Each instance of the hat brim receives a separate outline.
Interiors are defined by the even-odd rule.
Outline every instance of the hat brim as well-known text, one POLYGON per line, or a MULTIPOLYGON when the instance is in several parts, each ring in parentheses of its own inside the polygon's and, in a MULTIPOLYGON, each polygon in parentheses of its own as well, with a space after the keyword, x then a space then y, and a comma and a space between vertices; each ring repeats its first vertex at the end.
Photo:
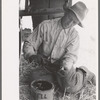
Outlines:
POLYGON ((79 24, 78 25, 83 28, 84 26, 81 21, 77 14, 73 9, 69 8, 68 9, 70 10, 74 13, 79 21, 79 24))

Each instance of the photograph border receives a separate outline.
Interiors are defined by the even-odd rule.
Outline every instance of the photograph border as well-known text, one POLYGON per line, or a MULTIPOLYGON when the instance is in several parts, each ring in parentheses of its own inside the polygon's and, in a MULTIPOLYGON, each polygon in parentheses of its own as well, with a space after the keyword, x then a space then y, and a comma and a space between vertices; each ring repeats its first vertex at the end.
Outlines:
POLYGON ((0 99, 2 100, 2 1, 0 0, 0 99))
MULTIPOLYGON (((3 57, 2 52, 2 44, 3 46, 2 41, 2 33, 3 35, 2 30, 2 0, 0 0, 0 9, 1 7, 0 12, 0 16, 1 14, 0 19, 0 34, 1 32, 0 37, 0 50, 1 48, 0 53, 0 99, 2 100, 2 90, 5 91, 3 87, 2 86, 2 82, 3 78, 2 77, 2 73, 5 73, 3 72, 2 72, 2 68, 6 66, 2 66, 2 55, 3 57)), ((99 68, 100 65, 100 61, 99 63, 100 57, 99 59, 100 55, 99 52, 100 48, 99 44, 100 46, 100 17, 99 19, 100 15, 100 0, 98 0, 98 89, 96 91, 98 90, 98 97, 96 97, 97 99, 98 100, 100 99, 100 93, 99 95, 100 91, 100 85, 99 87, 100 81, 100 66, 99 68)), ((12 100, 15 98, 10 99, 12 100)), ((17 86, 16 88, 18 88, 17 86)), ((12 91, 11 89, 10 91, 12 91)), ((12 1, 13 0, 11 0, 11 1, 12 1)), ((6 42, 6 41, 5 40, 5 42, 6 42)), ((13 88, 13 90, 14 90, 14 89, 13 88)), ((8 97, 8 99, 9 99, 9 98, 8 97)))
POLYGON ((99 68, 100 64, 100 62, 99 59, 100 61, 100 56, 99 52, 100 48, 100 0, 98 0, 98 100, 100 100, 100 93, 99 95, 100 91, 100 66, 99 68))

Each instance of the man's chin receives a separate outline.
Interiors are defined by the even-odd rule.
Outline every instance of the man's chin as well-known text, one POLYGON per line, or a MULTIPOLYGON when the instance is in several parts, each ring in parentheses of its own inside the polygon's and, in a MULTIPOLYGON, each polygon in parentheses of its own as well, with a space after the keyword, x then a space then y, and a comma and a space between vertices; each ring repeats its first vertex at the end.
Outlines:
POLYGON ((64 26, 63 29, 67 29, 73 26, 64 26))

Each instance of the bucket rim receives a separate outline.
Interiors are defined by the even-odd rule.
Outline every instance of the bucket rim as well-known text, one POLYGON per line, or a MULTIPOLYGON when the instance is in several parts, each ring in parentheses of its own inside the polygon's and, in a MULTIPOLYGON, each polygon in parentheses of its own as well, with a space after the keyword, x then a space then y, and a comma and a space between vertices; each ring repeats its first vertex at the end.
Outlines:
POLYGON ((31 82, 31 88, 35 90, 33 91, 45 92, 52 90, 54 90, 54 84, 53 83, 48 81, 44 79, 37 79, 39 80, 35 80, 31 82), (37 81, 45 81, 51 84, 52 86, 52 88, 48 90, 44 90, 44 91, 37 89, 33 86, 33 83, 37 81))

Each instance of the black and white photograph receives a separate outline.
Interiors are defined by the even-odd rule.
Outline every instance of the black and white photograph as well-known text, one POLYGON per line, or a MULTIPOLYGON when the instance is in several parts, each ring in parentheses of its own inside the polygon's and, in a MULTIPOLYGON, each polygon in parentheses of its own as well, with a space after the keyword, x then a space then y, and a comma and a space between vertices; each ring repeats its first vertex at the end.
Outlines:
POLYGON ((19 40, 18 38, 19 44, 19 62, 18 66, 19 72, 19 100, 98 100, 97 92, 98 80, 98 0, 19 0, 18 7, 19 7, 18 28, 19 40))

